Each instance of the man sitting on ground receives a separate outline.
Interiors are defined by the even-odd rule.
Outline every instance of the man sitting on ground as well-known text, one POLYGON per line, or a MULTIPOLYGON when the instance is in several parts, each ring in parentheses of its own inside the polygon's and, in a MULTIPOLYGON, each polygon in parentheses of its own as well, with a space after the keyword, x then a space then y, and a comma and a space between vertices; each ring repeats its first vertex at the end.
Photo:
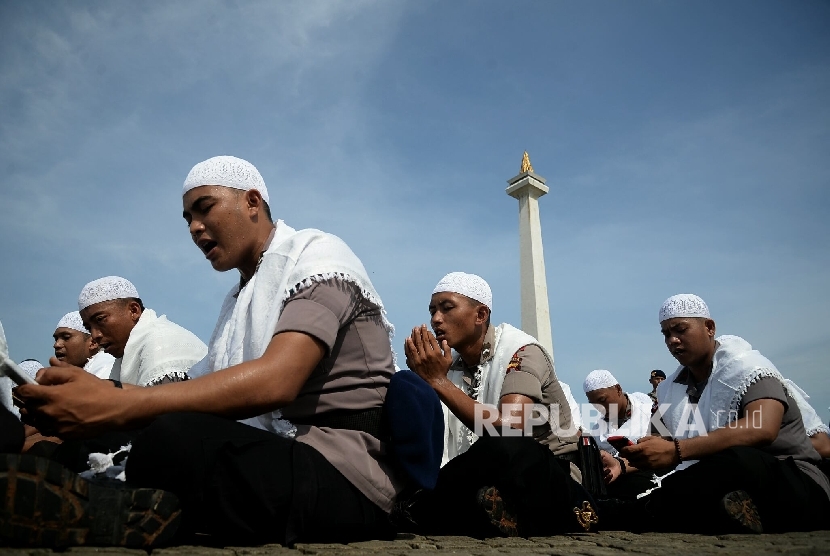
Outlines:
POLYGON ((670 297, 661 307, 659 322, 668 348, 681 366, 658 387, 659 413, 669 438, 643 437, 637 445, 622 449, 620 454, 640 470, 677 466, 675 472, 661 480, 661 487, 635 502, 617 504, 610 502, 603 507, 609 520, 630 530, 649 529, 715 533, 731 531, 778 532, 826 528, 830 507, 830 483, 815 465, 821 459, 808 438, 798 408, 775 365, 738 336, 715 337, 715 324, 704 301, 696 295, 682 294, 670 297))
POLYGON ((109 378, 124 383, 143 387, 189 379, 187 371, 207 354, 207 346, 191 332, 168 320, 165 315, 159 316, 151 309, 146 309, 134 285, 126 279, 116 276, 109 276, 88 283, 81 291, 78 301, 79 309, 84 325, 90 332, 93 341, 107 353, 115 358, 109 378))
MULTIPOLYGON (((99 378, 108 379, 115 359, 100 349, 84 326, 79 311, 73 311, 63 316, 58 323, 53 334, 53 348, 56 359, 69 365, 80 367, 99 378)), ((34 427, 26 426, 26 442, 22 451, 45 455, 52 455, 56 446, 61 442, 59 438, 42 436, 34 427), (45 440, 47 444, 41 444, 39 448, 32 451, 32 447, 45 440)), ((36 377, 36 371, 30 375, 36 377)), ((38 370, 43 366, 39 365, 38 370)))
POLYGON ((492 295, 489 285, 479 276, 454 271, 440 280, 433 292, 429 306, 434 337, 424 325, 415 328, 405 344, 408 365, 434 389, 445 406, 445 461, 435 490, 414 501, 409 511, 416 524, 425 532, 482 536, 497 534, 526 536, 573 530, 576 523, 573 508, 588 499, 581 487, 577 448, 578 429, 571 411, 571 406, 555 373, 552 359, 536 339, 508 324, 491 325, 492 295), (526 422, 535 412, 543 414, 536 423, 526 422), (482 420, 492 424, 496 437, 482 425, 482 420))
POLYGON ((114 362, 114 357, 100 349, 85 326, 79 312, 73 311, 63 316, 58 323, 53 334, 54 342, 53 347, 56 359, 73 366, 80 367, 99 378, 108 379, 114 362))
POLYGON ((622 436, 633 442, 650 434, 650 425, 652 402, 648 395, 640 392, 625 393, 616 378, 608 370, 594 370, 584 379, 583 388, 589 402, 600 410, 602 414, 601 419, 594 421, 588 434, 595 437, 601 450, 606 482, 609 483, 609 494, 616 497, 626 497, 638 494, 649 488, 652 474, 628 473, 625 460, 619 456, 617 449, 607 441, 609 437, 622 436))
MULTIPOLYGON (((296 231, 282 221, 272 222, 267 188, 257 169, 245 160, 222 155, 195 165, 184 182, 182 208, 192 238, 216 271, 239 270, 240 280, 225 298, 206 358, 191 370, 192 381, 123 390, 70 369, 48 368, 40 378, 44 386, 30 385, 17 389, 32 417, 43 421, 61 435, 86 436, 102 431, 147 426, 133 442, 126 469, 127 484, 174 492, 181 501, 184 531, 213 536, 212 542, 231 544, 293 543, 297 541, 342 542, 392 536, 387 516, 402 485, 387 454, 381 417, 387 387, 395 370, 390 340, 392 329, 380 299, 359 259, 340 238, 315 230, 296 231)), ((106 524, 110 530, 131 532, 106 543, 150 547, 168 538, 176 517, 161 492, 151 491, 157 503, 149 509, 122 502, 119 511, 131 510, 156 527, 145 529, 118 520, 118 512, 106 524)), ((35 539, 46 526, 37 514, 19 517, 23 538, 35 539)), ((74 523, 59 523, 63 530, 74 523)))

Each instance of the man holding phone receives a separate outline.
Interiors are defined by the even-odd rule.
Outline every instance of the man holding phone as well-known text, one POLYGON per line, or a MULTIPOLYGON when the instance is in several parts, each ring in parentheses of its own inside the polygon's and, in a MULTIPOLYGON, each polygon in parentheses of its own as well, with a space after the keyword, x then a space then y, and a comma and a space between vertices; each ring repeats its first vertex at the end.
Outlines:
MULTIPOLYGON (((86 538, 67 538, 64 531, 105 526, 122 534, 93 538, 95 543, 150 548, 171 539, 181 515, 182 529, 228 545, 307 542, 346 542, 394 536, 387 516, 403 483, 387 448, 381 418, 386 392, 395 369, 390 339, 391 323, 362 263, 341 239, 317 230, 294 230, 281 220, 272 221, 265 181, 253 164, 233 156, 218 156, 195 165, 183 183, 182 213, 194 243, 216 271, 238 270, 240 278, 226 297, 205 358, 189 371, 193 380, 159 384, 149 388, 120 388, 77 369, 60 366, 44 370, 40 385, 28 385, 17 390, 29 418, 37 418, 62 437, 89 438, 108 431, 141 429, 130 451, 126 469, 128 488, 112 494, 116 511, 104 514, 93 499, 83 500, 73 491, 61 493, 83 511, 61 514, 62 520, 46 521, 50 514, 40 510, 16 516, 13 503, 0 508, 0 520, 12 513, 21 534, 9 540, 0 528, 0 541, 28 544, 88 544, 86 538), (139 489, 152 504, 137 505, 139 489), (173 504, 170 492, 181 502, 181 511, 173 504)), ((134 287, 110 280, 91 288, 80 312, 95 330, 95 320, 112 316, 101 311, 119 311, 137 322, 141 313, 134 287)), ((7 456, 5 464, 22 476, 22 456, 7 456)), ((38 488, 53 475, 32 475, 38 488)), ((120 328, 108 339, 126 338, 120 328)), ((5 495, 11 498, 23 492, 9 488, 5 495)))
POLYGON ((583 388, 589 402, 601 412, 602 417, 592 423, 588 434, 594 436, 601 451, 605 478, 610 496, 622 498, 633 497, 651 487, 651 473, 640 473, 633 469, 629 470, 628 462, 619 455, 618 451, 649 434, 652 404, 647 394, 636 392, 625 393, 618 381, 608 370, 594 370, 584 379, 583 388))
POLYGON ((830 480, 815 466, 821 460, 806 434, 801 414, 788 386, 776 367, 740 336, 715 336, 716 327, 705 302, 694 294, 678 294, 666 300, 659 311, 659 322, 666 346, 681 366, 658 387, 659 411, 664 437, 648 436, 619 453, 640 470, 674 467, 676 471, 660 480, 661 487, 634 502, 608 501, 603 508, 614 525, 634 531, 651 530, 705 533, 744 532, 785 532, 826 528, 830 509, 830 480))

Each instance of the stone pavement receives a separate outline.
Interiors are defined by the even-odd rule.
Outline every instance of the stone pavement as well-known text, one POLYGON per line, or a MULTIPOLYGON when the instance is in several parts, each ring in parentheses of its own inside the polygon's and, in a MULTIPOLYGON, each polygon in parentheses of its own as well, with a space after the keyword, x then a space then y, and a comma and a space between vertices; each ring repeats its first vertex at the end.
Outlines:
MULTIPOLYGON (((292 549, 277 545, 237 548, 215 548, 195 546, 184 546, 153 550, 150 556, 183 556, 191 554, 201 556, 266 556, 270 555, 291 556, 344 554, 348 556, 372 555, 435 556, 446 554, 470 555, 527 554, 603 556, 628 553, 663 555, 688 554, 756 555, 767 554, 811 555, 830 554, 830 531, 768 535, 731 535, 715 536, 680 534, 638 534, 611 531, 605 532, 525 539, 519 538, 495 538, 481 541, 467 537, 427 537, 412 535, 400 535, 396 541, 371 541, 348 544, 298 544, 292 549)), ((75 556, 98 554, 147 556, 145 551, 114 548, 81 548, 69 548, 64 554, 75 556)), ((0 549, 0 556, 34 556, 55 554, 50 550, 40 549, 0 549)))

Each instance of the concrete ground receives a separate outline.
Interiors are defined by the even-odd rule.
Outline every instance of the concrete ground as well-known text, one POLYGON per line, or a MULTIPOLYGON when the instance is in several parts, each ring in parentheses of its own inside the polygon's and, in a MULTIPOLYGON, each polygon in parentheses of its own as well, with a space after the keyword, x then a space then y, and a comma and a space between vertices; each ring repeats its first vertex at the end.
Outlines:
MULTIPOLYGON (((721 554, 754 556, 764 554, 776 554, 807 555, 830 554, 830 531, 768 535, 732 535, 714 536, 679 534, 638 534, 612 531, 527 539, 517 538, 495 538, 481 541, 467 537, 427 537, 412 535, 400 535, 396 541, 372 541, 347 544, 298 544, 292 549, 276 545, 217 548, 194 546, 183 546, 153 550, 151 556, 182 556, 190 554, 202 556, 328 555, 345 554, 349 556, 374 555, 436 556, 443 554, 483 555, 488 554, 529 554, 602 556, 629 553, 663 555, 686 554, 721 554)), ((69 549, 65 552, 74 556, 86 554, 147 555, 145 551, 114 548, 91 548, 82 547, 69 549)), ((54 554, 50 549, 0 549, 0 556, 30 556, 54 554)))

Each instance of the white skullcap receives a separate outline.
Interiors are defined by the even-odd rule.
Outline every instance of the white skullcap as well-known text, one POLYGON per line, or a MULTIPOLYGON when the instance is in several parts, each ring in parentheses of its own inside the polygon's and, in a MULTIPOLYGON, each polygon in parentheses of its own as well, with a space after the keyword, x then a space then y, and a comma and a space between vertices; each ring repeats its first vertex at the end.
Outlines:
POLYGON ((134 298, 140 297, 134 285, 128 280, 124 278, 116 276, 108 276, 88 283, 82 290, 78 299, 79 312, 90 306, 98 303, 117 299, 134 298))
POLYGON ((56 327, 56 328, 68 328, 82 332, 89 335, 89 331, 84 327, 82 319, 78 311, 74 311, 69 313, 68 313, 62 317, 56 327))
POLYGON ((27 359, 19 363, 19 367, 23 370, 29 375, 34 379, 38 370, 44 368, 42 364, 36 360, 31 359, 27 359))
POLYGON ((682 317, 700 317, 710 319, 710 313, 707 305, 699 296, 692 294, 677 294, 667 299, 663 304, 659 312, 659 322, 661 323, 668 319, 682 317))
POLYGON ((491 289, 487 282, 482 278, 476 275, 462 272, 451 272, 442 278, 434 288, 433 293, 451 292, 460 294, 479 302, 487 306, 492 312, 492 294, 491 289))
POLYGON ((607 370, 595 370, 588 374, 583 384, 584 391, 586 394, 593 391, 604 388, 608 388, 619 384, 616 378, 607 370))
POLYGON ((207 185, 217 185, 246 191, 254 189, 258 191, 265 202, 269 204, 269 195, 264 181, 257 168, 247 161, 233 156, 216 156, 195 165, 190 171, 183 184, 183 195, 194 188, 207 185))

